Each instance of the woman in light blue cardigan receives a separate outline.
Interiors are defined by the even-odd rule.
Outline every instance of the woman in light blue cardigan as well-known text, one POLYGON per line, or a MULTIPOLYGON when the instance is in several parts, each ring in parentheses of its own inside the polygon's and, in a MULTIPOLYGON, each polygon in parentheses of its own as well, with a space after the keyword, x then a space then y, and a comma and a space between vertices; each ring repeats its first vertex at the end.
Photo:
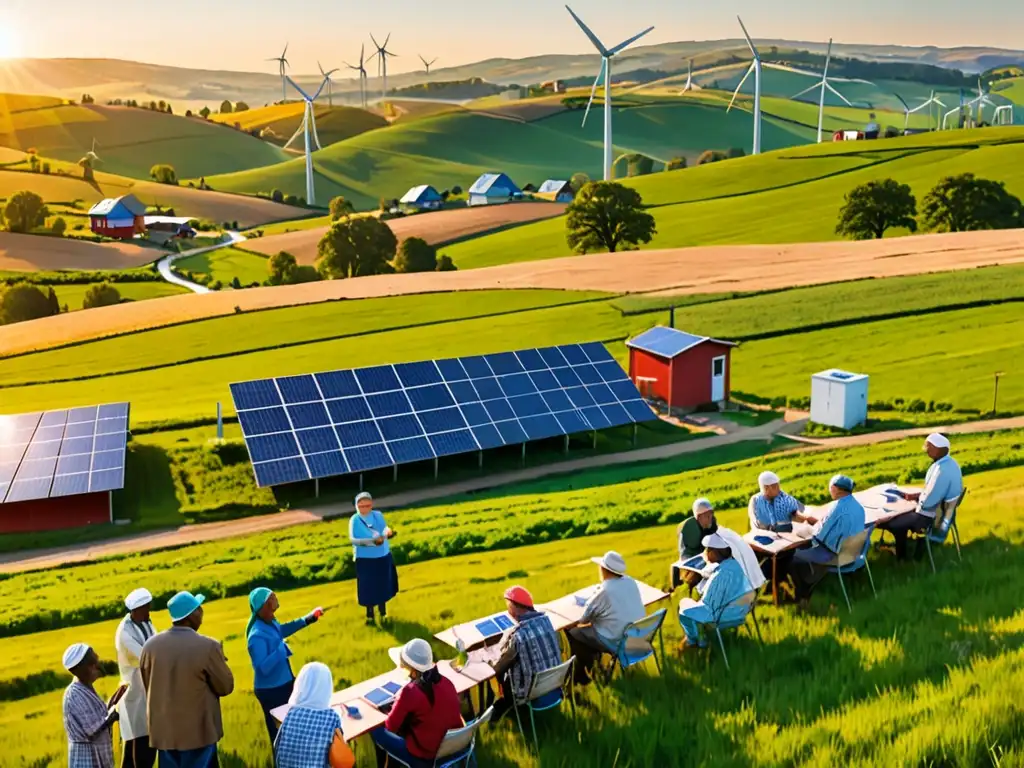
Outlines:
POLYGON ((382 621, 386 618, 386 603, 398 593, 398 576, 388 541, 395 536, 395 532, 387 525, 381 512, 374 509, 371 494, 364 492, 355 497, 356 512, 350 519, 349 536, 354 549, 358 603, 365 608, 367 624, 374 624, 374 606, 376 606, 382 621))

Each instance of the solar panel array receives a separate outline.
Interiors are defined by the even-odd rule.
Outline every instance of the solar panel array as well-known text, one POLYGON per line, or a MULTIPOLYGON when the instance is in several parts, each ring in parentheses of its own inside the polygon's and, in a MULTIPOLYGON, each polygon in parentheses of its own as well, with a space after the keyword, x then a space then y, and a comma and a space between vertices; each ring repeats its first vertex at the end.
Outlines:
POLYGON ((628 346, 647 351, 666 358, 671 358, 703 341, 706 337, 693 335, 676 329, 662 326, 657 326, 641 334, 628 342, 628 346))
POLYGON ((231 392, 258 483, 260 487, 358 472, 541 439, 642 422, 657 418, 626 374, 601 343, 592 343, 468 357, 343 370, 231 384, 231 392))
POLYGON ((123 488, 125 459, 129 414, 129 403, 115 403, 51 411, 0 416, 0 502, 6 503, 68 496, 123 488))

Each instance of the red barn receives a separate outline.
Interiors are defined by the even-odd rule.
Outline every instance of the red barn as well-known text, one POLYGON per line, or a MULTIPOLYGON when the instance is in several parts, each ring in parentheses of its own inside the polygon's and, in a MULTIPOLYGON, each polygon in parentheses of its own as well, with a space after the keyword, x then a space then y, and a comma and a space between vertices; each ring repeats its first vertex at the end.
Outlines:
POLYGON ((645 397, 663 400, 671 409, 692 410, 703 405, 725 403, 729 399, 731 350, 737 343, 689 334, 673 328, 657 326, 628 341, 630 377, 645 397))
POLYGON ((144 234, 146 206, 131 194, 122 197, 102 200, 90 209, 89 213, 92 233, 106 237, 129 240, 137 234, 144 234))

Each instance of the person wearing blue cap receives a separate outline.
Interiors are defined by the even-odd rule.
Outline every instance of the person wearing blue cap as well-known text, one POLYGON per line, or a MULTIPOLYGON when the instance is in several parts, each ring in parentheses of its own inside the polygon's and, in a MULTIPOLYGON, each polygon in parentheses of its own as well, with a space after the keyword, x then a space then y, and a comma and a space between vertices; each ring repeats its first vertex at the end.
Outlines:
POLYGON ((382 623, 386 618, 386 603, 398 593, 398 575, 390 549, 389 541, 396 533, 388 526, 381 512, 374 509, 372 496, 366 492, 361 492, 355 498, 355 511, 350 520, 349 533, 354 552, 358 602, 366 611, 366 624, 374 623, 374 607, 377 607, 382 623))
POLYGON ((797 550, 794 554, 791 572, 795 586, 795 596, 801 608, 806 610, 813 589, 828 572, 828 567, 834 565, 844 540, 863 532, 866 524, 865 509, 852 495, 855 486, 854 481, 846 475, 836 474, 829 482, 829 492, 834 501, 832 508, 814 526, 811 547, 797 550))
POLYGON ((250 592, 249 603, 251 614, 245 632, 247 647, 254 669, 254 692, 262 708, 270 741, 272 746, 278 731, 277 721, 271 714, 272 710, 287 703, 292 695, 295 679, 288 658, 293 654, 284 640, 318 620, 325 610, 319 607, 306 616, 281 625, 274 616, 280 605, 276 594, 266 587, 258 587, 250 592))
POLYGON ((197 634, 203 620, 203 596, 182 591, 172 597, 168 604, 172 627, 150 638, 143 647, 139 668, 147 695, 147 722, 151 746, 158 751, 159 768, 215 768, 218 764, 217 745, 223 735, 220 699, 233 691, 235 682, 219 641, 197 634))

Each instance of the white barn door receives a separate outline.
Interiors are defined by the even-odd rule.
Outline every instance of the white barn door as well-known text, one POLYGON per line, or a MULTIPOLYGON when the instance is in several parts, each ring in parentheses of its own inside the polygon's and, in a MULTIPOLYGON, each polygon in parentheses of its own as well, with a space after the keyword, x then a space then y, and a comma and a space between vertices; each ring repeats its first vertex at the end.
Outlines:
POLYGON ((725 400, 725 374, 726 356, 719 356, 712 359, 711 364, 711 401, 716 403, 725 400))

